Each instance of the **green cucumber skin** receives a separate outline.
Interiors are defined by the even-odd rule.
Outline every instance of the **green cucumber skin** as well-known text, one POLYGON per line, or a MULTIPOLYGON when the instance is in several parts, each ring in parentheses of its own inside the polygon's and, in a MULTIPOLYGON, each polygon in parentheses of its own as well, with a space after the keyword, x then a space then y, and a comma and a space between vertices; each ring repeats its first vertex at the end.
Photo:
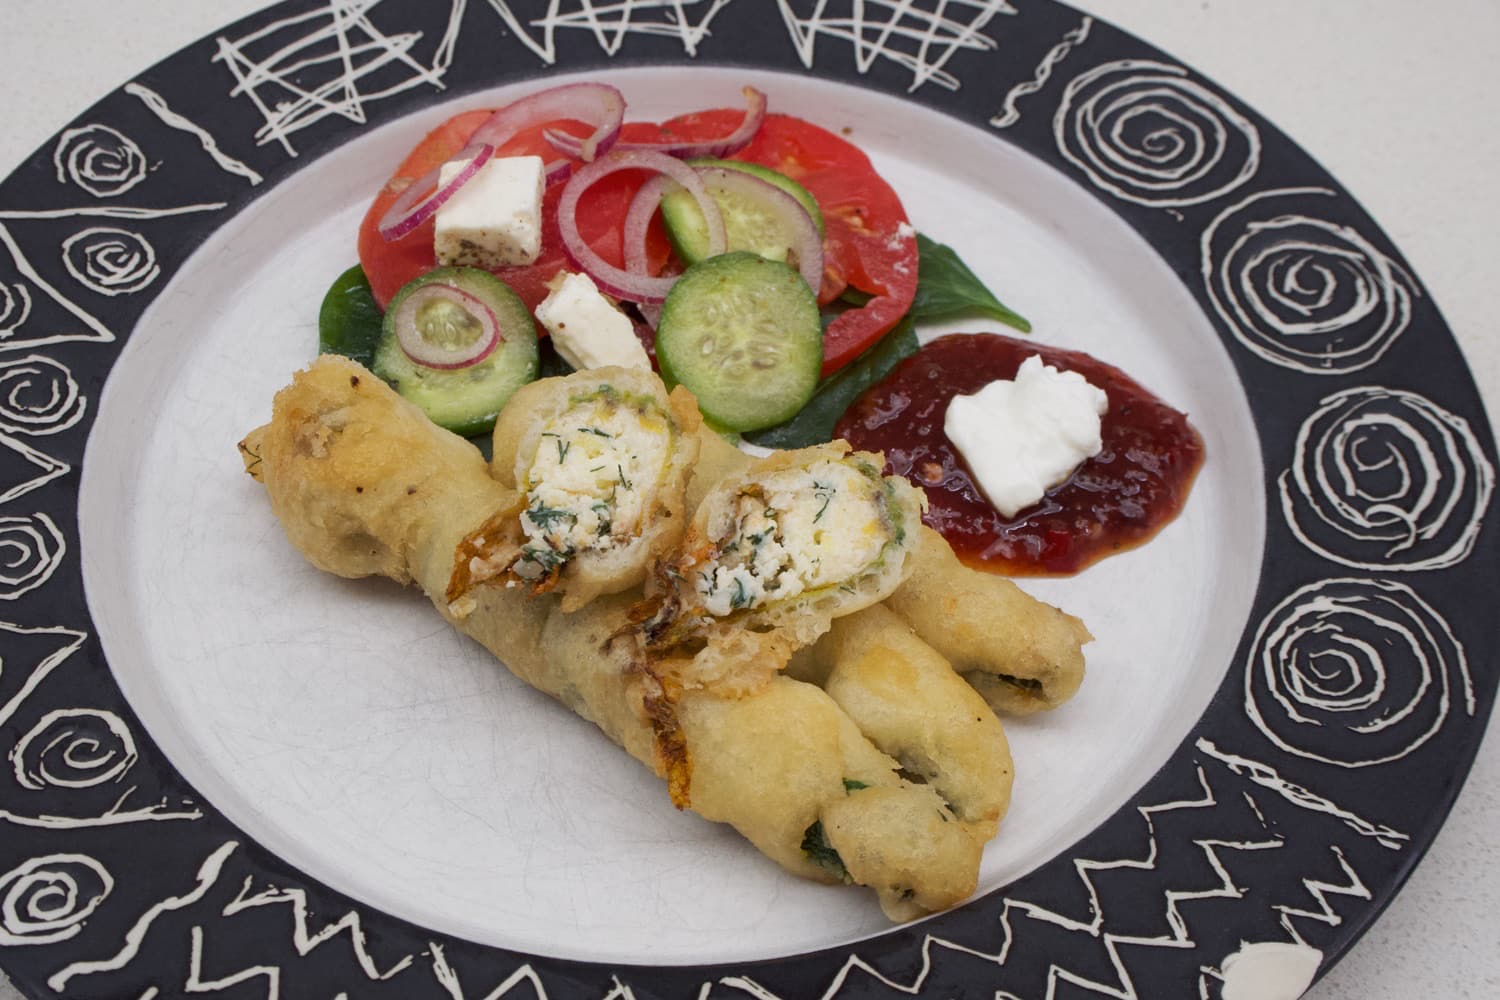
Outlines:
POLYGON ((371 370, 395 388, 397 392, 422 409, 433 422, 464 437, 489 433, 504 405, 520 387, 536 379, 539 367, 538 337, 530 311, 509 287, 488 271, 469 268, 439 268, 404 286, 389 303, 382 337, 376 349, 371 370), (421 286, 437 282, 453 285, 484 301, 494 313, 504 340, 482 362, 463 369, 446 370, 424 367, 412 361, 400 347, 393 320, 402 299, 421 286))
POLYGON ((795 269, 743 250, 718 256, 691 266, 676 282, 664 303, 656 341, 656 355, 662 378, 669 387, 681 384, 692 390, 706 419, 730 431, 750 431, 779 424, 800 411, 816 389, 822 361, 822 329, 815 295, 795 269), (769 346, 766 338, 773 339, 777 357, 771 368, 761 369, 741 363, 736 371, 723 370, 724 352, 755 353, 757 345, 769 346))
MULTIPOLYGON (((662 198, 661 209, 664 227, 675 253, 687 264, 697 263, 707 258, 708 238, 701 211, 692 195, 685 191, 676 190, 662 198)), ((693 166, 733 169, 762 179, 793 196, 807 209, 820 235, 824 234, 824 222, 816 201, 807 189, 785 175, 760 165, 738 161, 701 158, 688 161, 693 166)), ((763 252, 765 248, 741 245, 731 239, 727 251, 752 251, 777 259, 784 259, 763 252)))

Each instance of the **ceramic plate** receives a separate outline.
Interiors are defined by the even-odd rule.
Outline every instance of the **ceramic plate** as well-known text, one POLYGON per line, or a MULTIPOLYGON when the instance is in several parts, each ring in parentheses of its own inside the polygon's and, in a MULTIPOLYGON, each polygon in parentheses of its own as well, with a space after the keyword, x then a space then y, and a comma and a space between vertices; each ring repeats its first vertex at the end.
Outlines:
POLYGON ((1500 586, 1489 537, 1495 454, 1472 381, 1434 304, 1386 237, 1333 179, 1253 111, 1172 58, 1061 4, 730 2, 555 4, 533 18, 512 3, 295 2, 242 21, 172 57, 91 108, 0 187, 0 633, 0 746, 0 962, 23 990, 44 995, 147 996, 260 989, 295 995, 498 997, 993 995, 1219 996, 1227 958, 1246 944, 1299 946, 1271 953, 1327 966, 1387 903, 1439 826, 1476 748, 1495 688, 1494 630, 1467 598, 1500 586), (866 892, 791 879, 730 831, 672 810, 656 781, 583 722, 519 684, 409 592, 322 576, 289 548, 233 445, 268 414, 271 394, 315 352, 317 304, 331 279, 353 261, 353 234, 369 198, 409 147, 442 118, 571 79, 609 79, 641 119, 738 102, 744 83, 866 148, 920 230, 954 247, 1050 344, 1086 350, 1123 368, 1194 418, 1210 455, 1184 514, 1149 545, 1031 590, 1085 618, 1095 635, 1083 693, 1055 714, 1008 725, 1018 773, 1015 801, 966 907, 894 929, 866 892))

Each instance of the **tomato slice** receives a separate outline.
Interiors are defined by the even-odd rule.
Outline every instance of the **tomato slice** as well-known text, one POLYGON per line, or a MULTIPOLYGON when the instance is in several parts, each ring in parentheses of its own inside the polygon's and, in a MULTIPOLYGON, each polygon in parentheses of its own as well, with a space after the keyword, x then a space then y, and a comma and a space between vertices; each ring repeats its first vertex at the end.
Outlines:
MULTIPOLYGON (((829 304, 850 286, 872 297, 863 306, 847 309, 834 319, 824 335, 824 376, 846 365, 893 327, 910 308, 918 281, 916 240, 898 196, 875 170, 864 152, 838 135, 793 116, 769 114, 753 141, 733 158, 757 163, 788 175, 806 187, 817 200, 825 220, 824 277, 819 302, 829 304)), ((359 231, 358 256, 382 308, 401 286, 434 268, 433 221, 427 221, 402 240, 387 242, 378 234, 378 222, 403 189, 460 150, 490 112, 477 110, 453 117, 429 134, 408 156, 371 204, 359 231)), ((623 171, 598 181, 581 199, 577 220, 581 236, 610 263, 623 267, 622 224, 630 201, 646 177, 623 171)), ((556 210, 562 184, 550 186, 543 202, 542 256, 531 266, 504 269, 500 275, 532 309, 547 295, 546 283, 571 264, 562 246, 556 210)), ((743 109, 715 109, 678 117, 661 124, 627 122, 621 136, 628 141, 708 141, 730 133, 743 121, 743 109)), ((501 155, 539 155, 550 161, 558 156, 536 128, 518 135, 497 152, 501 155)), ((660 271, 671 251, 658 220, 652 228, 648 250, 653 271, 660 271)))
MULTIPOLYGON (((386 241, 378 231, 378 223, 403 190, 460 151, 492 112, 481 110, 459 114, 438 126, 415 147, 376 196, 360 226, 357 246, 359 258, 377 302, 383 307, 402 286, 437 267, 434 249, 434 221, 429 219, 399 241, 386 241)), ((648 175, 641 172, 621 172, 602 179, 585 193, 578 212, 579 233, 607 261, 623 267, 623 223, 629 203, 648 175)), ((561 241, 556 207, 564 184, 556 183, 545 192, 542 211, 542 253, 534 264, 496 272, 532 310, 549 294, 546 285, 560 270, 572 268, 561 241)), ((543 125, 518 134, 496 153, 508 156, 537 155, 549 162, 560 156, 542 137, 543 125)), ((647 260, 658 270, 670 256, 670 243, 657 222, 650 235, 647 260)), ((628 123, 621 134, 635 141, 657 141, 660 129, 652 123, 628 123)))
MULTIPOLYGON (((825 276, 818 300, 825 304, 838 296, 847 284, 873 297, 862 307, 846 310, 833 321, 824 335, 824 376, 849 363, 896 324, 910 308, 917 287, 918 259, 915 237, 899 197, 874 168, 864 151, 832 132, 795 117, 771 113, 748 146, 731 157, 772 168, 800 182, 816 198, 825 220, 825 276)), ((660 127, 668 138, 700 141, 727 134, 742 120, 743 110, 717 109, 674 118, 660 127)))

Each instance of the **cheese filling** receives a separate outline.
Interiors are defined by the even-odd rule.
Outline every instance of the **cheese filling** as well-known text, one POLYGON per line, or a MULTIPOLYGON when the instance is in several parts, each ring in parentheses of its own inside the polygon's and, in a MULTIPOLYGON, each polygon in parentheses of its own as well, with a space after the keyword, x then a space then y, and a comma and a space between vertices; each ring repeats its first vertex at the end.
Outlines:
POLYGON ((696 570, 695 588, 705 611, 720 618, 740 609, 752 609, 810 591, 845 583, 877 563, 893 533, 888 518, 884 484, 856 465, 826 460, 805 469, 779 470, 747 488, 710 519, 708 533, 716 542, 715 555, 696 570))
POLYGON ((512 568, 522 578, 537 579, 581 554, 606 551, 634 540, 642 531, 649 499, 671 460, 673 427, 654 401, 629 399, 611 389, 582 399, 543 425, 529 467, 517 470, 517 480, 525 486, 527 504, 519 522, 525 537, 521 557, 512 568))

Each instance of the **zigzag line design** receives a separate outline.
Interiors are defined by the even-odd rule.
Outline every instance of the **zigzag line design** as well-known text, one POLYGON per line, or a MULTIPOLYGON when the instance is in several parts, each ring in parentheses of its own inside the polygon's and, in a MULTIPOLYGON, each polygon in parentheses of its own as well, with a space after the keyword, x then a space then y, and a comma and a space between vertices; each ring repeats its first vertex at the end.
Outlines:
POLYGON ((315 935, 309 932, 309 913, 306 892, 299 889, 280 890, 272 888, 255 895, 248 895, 252 883, 250 878, 246 878, 239 893, 222 911, 222 915, 227 917, 252 908, 276 904, 291 905, 293 918, 293 944, 300 956, 305 956, 322 944, 339 934, 347 931, 355 959, 369 979, 383 982, 412 965, 413 956, 407 955, 384 972, 380 971, 366 947, 366 937, 359 914, 353 909, 315 935))
POLYGON ((194 926, 191 930, 191 950, 188 977, 184 984, 184 991, 188 993, 200 993, 219 992, 225 989, 262 976, 268 980, 267 1000, 279 1000, 280 968, 273 966, 253 966, 217 979, 207 980, 202 979, 203 930, 201 926, 194 926))
POLYGON ((1272 908, 1282 914, 1282 924, 1288 931, 1295 942, 1306 944, 1291 920, 1295 917, 1308 918, 1335 928, 1342 923, 1343 917, 1334 911, 1328 900, 1329 895, 1347 896, 1369 901, 1373 899, 1373 895, 1348 862, 1343 851, 1334 844, 1331 849, 1348 879, 1347 884, 1334 884, 1314 879, 1303 879, 1303 885, 1318 903, 1319 910, 1298 909, 1288 905, 1277 905, 1272 908))
MULTIPOLYGON (((447 961, 441 945, 431 941, 429 945, 434 976, 453 1000, 467 1000, 457 973, 447 961)), ((494 1000, 507 994, 520 983, 525 982, 531 986, 538 1000, 547 1000, 546 990, 535 970, 528 964, 524 964, 512 972, 504 981, 485 996, 482 1000, 494 1000)), ((613 990, 609 996, 621 1000, 621 994, 613 990)))

